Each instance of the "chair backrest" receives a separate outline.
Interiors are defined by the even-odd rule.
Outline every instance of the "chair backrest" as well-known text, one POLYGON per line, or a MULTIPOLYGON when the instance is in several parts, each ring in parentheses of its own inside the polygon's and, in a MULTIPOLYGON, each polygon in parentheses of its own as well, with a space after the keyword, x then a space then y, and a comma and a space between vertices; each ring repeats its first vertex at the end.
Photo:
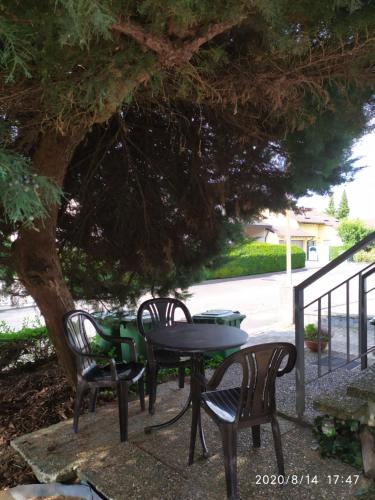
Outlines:
POLYGON ((147 323, 151 323, 151 329, 161 326, 172 326, 180 321, 176 319, 176 312, 178 316, 182 311, 182 315, 188 323, 192 323, 191 315, 185 304, 179 300, 174 298, 153 298, 142 303, 138 310, 137 317, 137 324, 139 332, 147 339, 147 329, 143 326, 147 323))
POLYGON ((82 373, 87 371, 95 366, 96 364, 95 360, 89 356, 79 356, 82 354, 89 354, 91 350, 89 339, 89 329, 99 332, 99 328, 94 318, 87 312, 80 310, 72 310, 65 314, 63 318, 64 332, 70 349, 76 354, 77 364, 77 369, 82 373))
POLYGON ((291 371, 294 367, 296 360, 297 351, 294 345, 289 343, 267 343, 253 346, 243 349, 233 354, 224 360, 215 372, 209 384, 209 389, 217 387, 220 383, 229 367, 234 364, 240 364, 242 367, 242 380, 239 405, 238 405, 236 421, 240 421, 245 420, 256 415, 262 415, 270 413, 275 410, 275 383, 276 377, 279 377, 291 371), (286 364, 280 369, 284 360, 286 364))

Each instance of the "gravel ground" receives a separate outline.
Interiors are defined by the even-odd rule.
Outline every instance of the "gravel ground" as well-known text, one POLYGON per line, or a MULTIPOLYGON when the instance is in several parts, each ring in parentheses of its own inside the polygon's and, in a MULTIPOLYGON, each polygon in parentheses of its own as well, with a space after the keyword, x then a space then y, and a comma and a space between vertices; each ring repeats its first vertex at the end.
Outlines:
MULTIPOLYGON (((357 377, 360 372, 359 362, 355 361, 347 368, 335 368, 335 363, 340 364, 344 363, 346 354, 342 352, 332 351, 333 362, 332 367, 333 371, 329 374, 327 366, 322 366, 322 377, 318 379, 318 366, 317 368, 318 355, 305 349, 305 378, 306 382, 305 393, 305 405, 306 405, 304 418, 307 422, 312 423, 314 418, 319 414, 313 408, 313 401, 315 397, 330 393, 334 394, 338 391, 342 391, 351 381, 357 377)), ((295 369, 292 372, 277 380, 277 407, 279 411, 290 417, 296 417, 296 408, 295 397, 296 392, 295 375, 295 369)), ((294 330, 288 329, 286 330, 273 330, 262 332, 251 337, 249 345, 280 341, 295 343, 294 330)), ((371 354, 368 358, 369 364, 373 364, 375 359, 371 354)), ((239 373, 233 373, 233 380, 239 377, 239 373)), ((322 361, 324 362, 324 357, 322 354, 322 361)))

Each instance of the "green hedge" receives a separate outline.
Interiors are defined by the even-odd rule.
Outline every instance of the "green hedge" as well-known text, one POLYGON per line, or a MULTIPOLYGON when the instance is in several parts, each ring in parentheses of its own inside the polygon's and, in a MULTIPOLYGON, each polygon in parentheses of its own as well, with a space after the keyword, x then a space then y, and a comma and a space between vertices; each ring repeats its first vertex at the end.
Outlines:
POLYGON ((34 339, 47 338, 48 336, 47 327, 43 326, 33 328, 25 327, 18 331, 9 331, 9 333, 1 332, 1 324, 0 327, 0 343, 5 342, 13 342, 30 340, 34 339))
MULTIPOLYGON (((236 246, 229 251, 227 255, 219 257, 215 260, 211 268, 208 268, 205 275, 206 279, 214 279, 234 277, 282 271, 286 270, 286 245, 248 242, 236 246)), ((303 268, 305 265, 305 252, 297 246, 292 246, 292 268, 303 268)))
POLYGON ((44 326, 40 326, 32 328, 25 327, 18 331, 12 331, 4 322, 0 322, 0 372, 26 365, 44 362, 54 356, 55 352, 54 348, 48 336, 47 328, 44 326))

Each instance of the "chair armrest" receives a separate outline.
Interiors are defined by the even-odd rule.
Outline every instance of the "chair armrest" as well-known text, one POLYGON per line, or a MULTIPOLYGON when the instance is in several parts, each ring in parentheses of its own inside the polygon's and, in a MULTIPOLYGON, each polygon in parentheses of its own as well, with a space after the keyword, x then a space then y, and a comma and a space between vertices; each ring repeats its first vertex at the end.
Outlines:
POLYGON ((110 335, 106 334, 100 326, 101 325, 97 325, 99 335, 107 342, 115 344, 120 345, 124 343, 129 345, 129 348, 130 360, 135 362, 136 360, 136 351, 134 339, 133 339, 129 337, 123 337, 116 335, 110 335))
POLYGON ((133 338, 129 337, 111 336, 110 338, 110 342, 112 342, 116 344, 121 344, 125 343, 129 346, 130 360, 135 362, 136 360, 136 346, 135 342, 133 338))
POLYGON ((114 358, 104 355, 100 354, 86 353, 80 352, 82 353, 77 353, 77 356, 88 357, 95 359, 102 359, 107 360, 110 367, 112 381, 118 381, 118 377, 116 365, 116 362, 114 358))
POLYGON ((287 373, 291 372, 295 365, 296 361, 296 353, 297 355, 295 348, 289 352, 289 354, 285 367, 277 372, 277 377, 280 377, 287 373))

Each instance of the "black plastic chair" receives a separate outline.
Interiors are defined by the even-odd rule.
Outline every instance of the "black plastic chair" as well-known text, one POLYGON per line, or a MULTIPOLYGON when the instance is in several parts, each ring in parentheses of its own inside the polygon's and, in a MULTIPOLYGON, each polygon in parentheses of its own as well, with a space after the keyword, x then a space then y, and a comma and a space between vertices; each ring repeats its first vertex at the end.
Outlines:
POLYGON ((74 310, 65 314, 63 318, 64 330, 68 345, 75 355, 77 370, 77 384, 74 411, 73 426, 74 432, 78 433, 78 423, 80 411, 85 393, 90 391, 90 404, 89 408, 91 412, 95 411, 97 395, 100 388, 116 388, 118 399, 121 441, 126 441, 128 437, 128 386, 138 382, 141 410, 145 410, 144 391, 144 368, 143 364, 136 362, 135 344, 133 339, 124 337, 106 335, 91 315, 81 310, 74 310), (96 354, 91 351, 87 329, 91 326, 95 332, 108 342, 119 344, 125 343, 129 346, 130 362, 126 363, 116 363, 114 359, 108 356, 96 354), (103 366, 97 365, 96 360, 107 360, 108 364, 103 366))
POLYGON ((149 395, 149 413, 154 415, 157 387, 157 378, 159 368, 178 368, 179 375, 178 380, 179 388, 184 388, 185 368, 191 367, 191 358, 180 353, 164 350, 154 348, 151 344, 147 342, 147 329, 145 329, 145 323, 151 322, 151 329, 170 326, 181 322, 176 320, 176 312, 181 312, 187 323, 193 323, 191 315, 188 309, 184 303, 177 299, 171 298, 153 298, 142 303, 138 310, 137 319, 138 330, 145 339, 147 351, 147 383, 149 395))
MULTIPOLYGON (((275 388, 275 379, 291 371, 295 365, 296 357, 296 347, 289 343, 269 343, 249 347, 239 351, 226 358, 216 370, 209 382, 202 379, 201 384, 207 392, 200 393, 200 404, 194 404, 195 412, 199 413, 201 405, 218 426, 221 434, 224 454, 225 473, 228 499, 237 499, 237 430, 247 427, 252 426, 253 447, 260 447, 260 424, 271 423, 279 475, 285 475, 280 431, 276 415, 275 388), (242 381, 241 386, 227 389, 217 389, 229 367, 235 364, 242 366, 242 381), (280 369, 285 358, 287 358, 284 367, 280 369)), ((193 417, 192 422, 189 463, 193 463, 198 418, 193 417)))

